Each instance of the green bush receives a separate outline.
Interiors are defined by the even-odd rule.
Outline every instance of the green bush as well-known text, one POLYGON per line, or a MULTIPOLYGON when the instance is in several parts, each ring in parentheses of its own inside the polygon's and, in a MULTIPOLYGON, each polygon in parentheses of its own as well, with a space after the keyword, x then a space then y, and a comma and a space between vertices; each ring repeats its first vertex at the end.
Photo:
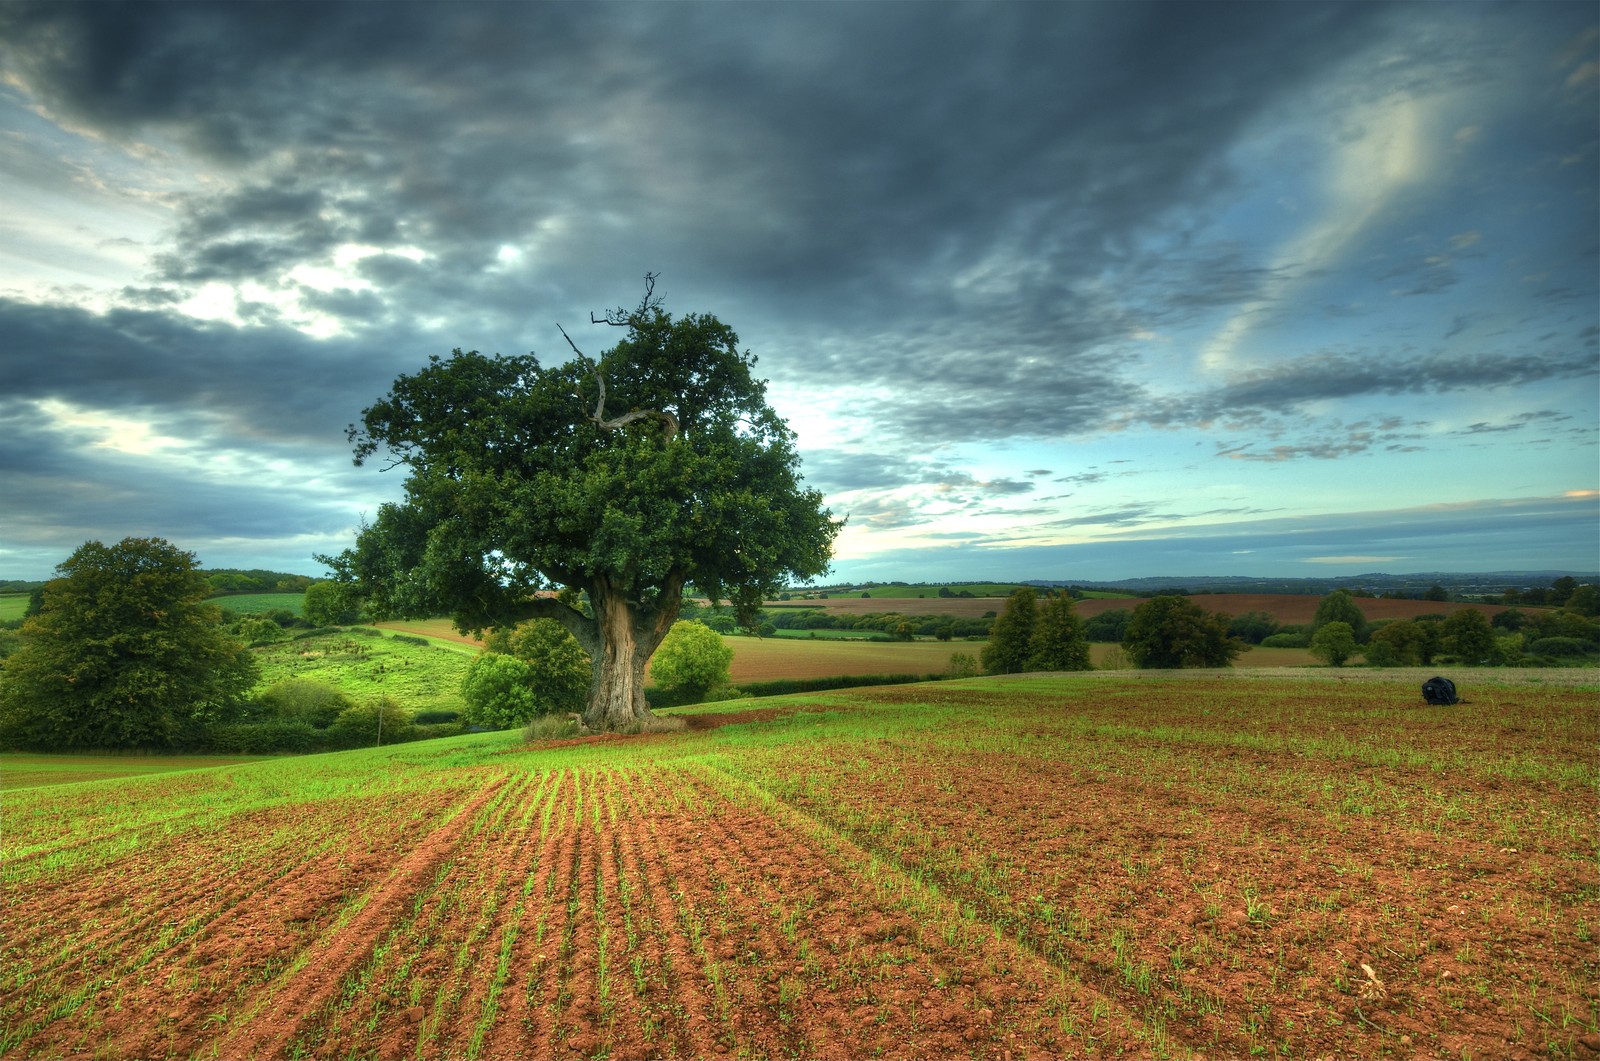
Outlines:
POLYGON ((411 727, 409 740, 415 741, 455 736, 464 732, 464 724, 459 721, 446 723, 416 724, 411 727))
POLYGON ((537 714, 537 700, 532 686, 533 670, 527 662, 514 656, 486 651, 474 659, 462 683, 462 695, 466 703, 465 720, 470 724, 496 729, 507 729, 525 722, 537 714))
POLYGON ((343 749, 402 743, 411 739, 412 724, 409 714, 395 702, 384 696, 373 702, 347 708, 324 733, 331 747, 343 749))
POLYGON ((1600 654, 1600 649, 1593 643, 1576 638, 1559 636, 1539 639, 1529 645, 1527 651, 1533 656, 1556 659, 1577 658, 1585 658, 1600 654))
POLYGON ((729 668, 734 650, 724 642, 721 636, 701 622, 680 620, 675 623, 656 651, 650 665, 650 677, 660 686, 675 693, 703 700, 712 689, 729 684, 729 668))
POLYGON ((309 678, 289 678, 274 685, 255 699, 255 713, 260 718, 298 721, 319 729, 328 728, 344 712, 355 706, 350 698, 334 686, 309 678))
POLYGON ((461 711, 446 709, 427 709, 413 712, 412 721, 415 725, 436 725, 461 722, 461 711))
POLYGON ((275 718, 260 722, 227 724, 212 729, 207 745, 215 751, 228 754, 289 754, 319 751, 325 747, 324 733, 304 721, 285 718, 275 718))
POLYGON ((1281 632, 1265 637, 1260 643, 1261 647, 1272 648, 1300 648, 1307 647, 1307 641, 1302 633, 1281 632))

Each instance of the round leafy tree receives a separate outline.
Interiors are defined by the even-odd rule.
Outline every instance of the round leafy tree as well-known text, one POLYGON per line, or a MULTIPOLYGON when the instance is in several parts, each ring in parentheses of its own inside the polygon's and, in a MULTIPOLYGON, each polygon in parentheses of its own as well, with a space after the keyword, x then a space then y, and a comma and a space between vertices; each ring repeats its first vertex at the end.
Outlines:
POLYGON ((1343 621, 1334 620, 1323 624, 1316 632, 1311 641, 1310 652, 1316 657, 1333 667, 1340 667, 1357 652, 1358 646, 1350 624, 1343 621))
POLYGON ((1320 601, 1310 626, 1313 635, 1329 623, 1342 622, 1348 625, 1352 636, 1359 642, 1365 636, 1368 625, 1366 618, 1350 591, 1340 588, 1328 594, 1320 601))
POLYGON ((1173 595, 1151 597, 1136 608, 1128 624, 1122 645, 1137 668, 1228 667, 1244 646, 1228 634, 1229 617, 1207 612, 1186 597, 1173 595))
POLYGON ((1088 642, 1084 634, 1084 624, 1076 613, 1070 594, 1063 590, 1047 596, 1037 616, 1031 638, 1032 655, 1029 660, 1029 669, 1039 671, 1072 671, 1092 669, 1088 642))
POLYGON ((1037 592, 1029 586, 1012 591, 1004 611, 994 622, 988 640, 980 654, 983 669, 990 674, 1020 673, 1029 670, 1034 650, 1033 637, 1038 618, 1037 592))
POLYGON ((463 632, 551 617, 566 627, 593 660, 584 723, 596 730, 636 729, 651 722, 644 696, 644 667, 677 618, 685 586, 734 605, 742 622, 753 623, 759 603, 787 583, 824 572, 839 525, 801 478, 792 432, 766 401, 765 383, 752 375, 754 357, 738 349, 736 333, 709 314, 672 319, 648 290, 638 309, 608 313, 601 321, 628 329, 624 339, 595 362, 579 352, 563 364, 545 367, 534 357, 491 357, 459 351, 401 378, 350 432, 358 464, 381 449, 409 471, 403 503, 384 506, 349 551, 324 560, 376 618, 449 614, 463 632), (563 589, 582 592, 588 609, 575 605, 563 589))
POLYGON ((7 660, 0 682, 0 734, 9 744, 42 749, 174 747, 199 741, 211 725, 233 720, 243 710, 243 697, 258 675, 254 657, 218 626, 219 610, 203 601, 211 587, 198 570, 194 556, 161 539, 128 538, 112 546, 88 541, 56 569, 60 576, 45 585, 40 610, 23 624, 24 646, 7 660))
POLYGON ((655 654, 650 666, 650 674, 654 681, 664 688, 691 698, 700 699, 713 689, 730 684, 730 666, 734 652, 720 635, 701 622, 680 620, 675 623, 655 654))

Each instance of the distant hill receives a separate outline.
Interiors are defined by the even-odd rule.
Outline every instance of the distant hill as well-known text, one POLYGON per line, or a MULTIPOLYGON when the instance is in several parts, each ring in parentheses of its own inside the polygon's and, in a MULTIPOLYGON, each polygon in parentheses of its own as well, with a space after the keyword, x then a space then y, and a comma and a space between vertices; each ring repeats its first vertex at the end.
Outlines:
POLYGON ((1139 594, 1184 590, 1191 594, 1239 593, 1262 594, 1322 595, 1341 589, 1370 591, 1373 595, 1390 593, 1419 598, 1435 585, 1444 588, 1453 598, 1501 594, 1506 588, 1545 588, 1558 578, 1571 576, 1581 583, 1600 583, 1600 574, 1563 571, 1504 571, 1483 573, 1429 572, 1394 574, 1375 572, 1352 576, 1332 576, 1321 578, 1276 578, 1245 576, 1157 576, 1102 582, 1086 582, 1079 580, 1030 580, 1026 583, 1038 587, 1078 586, 1085 588, 1101 588, 1139 594))

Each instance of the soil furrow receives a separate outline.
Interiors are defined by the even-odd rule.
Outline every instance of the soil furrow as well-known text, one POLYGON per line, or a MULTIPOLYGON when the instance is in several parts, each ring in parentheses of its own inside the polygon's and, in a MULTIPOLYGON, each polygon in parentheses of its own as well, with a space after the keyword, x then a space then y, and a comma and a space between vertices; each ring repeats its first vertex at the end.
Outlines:
POLYGON ((333 927, 331 938, 322 939, 304 952, 309 959, 280 984, 267 986, 261 1009, 248 1015, 246 1022, 222 1041, 221 1050, 266 1055, 280 1054, 301 1033, 308 1015, 317 1012, 340 987, 346 974, 368 956, 391 922, 400 917, 413 895, 430 881, 440 864, 453 854, 483 808, 489 804, 507 780, 503 777, 487 782, 480 793, 413 846, 382 882, 366 894, 364 904, 347 922, 333 927))

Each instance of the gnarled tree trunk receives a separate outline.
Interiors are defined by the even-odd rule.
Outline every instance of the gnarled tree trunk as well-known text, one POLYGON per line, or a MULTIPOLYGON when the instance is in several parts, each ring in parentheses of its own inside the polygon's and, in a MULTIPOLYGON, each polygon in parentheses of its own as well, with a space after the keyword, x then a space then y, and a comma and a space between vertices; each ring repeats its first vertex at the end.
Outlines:
POLYGON ((607 732, 634 731, 649 727, 655 719, 645 699, 645 670, 649 659, 669 631, 678 611, 678 594, 663 597, 672 603, 659 609, 647 609, 616 591, 605 580, 599 580, 588 590, 599 642, 598 651, 591 649, 593 664, 589 703, 582 718, 588 729, 607 732))

